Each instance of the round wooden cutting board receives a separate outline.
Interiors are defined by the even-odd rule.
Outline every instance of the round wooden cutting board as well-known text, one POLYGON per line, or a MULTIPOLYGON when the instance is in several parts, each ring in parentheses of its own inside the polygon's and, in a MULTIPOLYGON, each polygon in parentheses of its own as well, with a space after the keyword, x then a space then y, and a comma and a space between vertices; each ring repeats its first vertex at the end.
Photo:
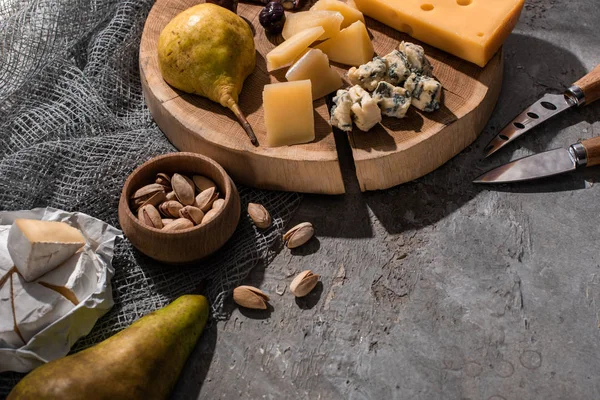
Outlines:
MULTIPOLYGON (((199 96, 187 94, 174 89, 163 80, 158 66, 157 45, 159 35, 166 24, 178 13, 201 2, 196 0, 157 0, 146 21, 140 47, 140 74, 146 101, 155 120, 168 139, 180 150, 201 153, 214 159, 222 165, 236 182, 267 189, 330 194, 344 193, 344 186, 333 133, 329 124, 329 113, 324 98, 314 101, 316 141, 307 144, 270 148, 263 145, 254 147, 232 113, 218 104, 199 96)), ((362 191, 384 189, 413 180, 434 170, 464 149, 476 139, 488 120, 499 94, 502 80, 503 59, 501 50, 482 68, 419 42, 372 19, 366 17, 366 25, 371 35, 376 54, 383 55, 390 53, 403 40, 422 44, 434 68, 434 75, 443 85, 442 107, 433 113, 423 113, 412 106, 404 119, 384 117, 382 122, 368 132, 362 132, 356 128, 348 136, 356 168, 356 175, 362 191)), ((286 68, 269 74, 266 69, 265 55, 283 40, 280 35, 268 37, 259 23, 258 16, 262 6, 239 3, 238 14, 252 24, 257 52, 256 70, 245 81, 239 102, 260 143, 267 143, 262 102, 262 91, 265 84, 284 81, 286 68)), ((343 76, 349 66, 332 65, 343 76)))

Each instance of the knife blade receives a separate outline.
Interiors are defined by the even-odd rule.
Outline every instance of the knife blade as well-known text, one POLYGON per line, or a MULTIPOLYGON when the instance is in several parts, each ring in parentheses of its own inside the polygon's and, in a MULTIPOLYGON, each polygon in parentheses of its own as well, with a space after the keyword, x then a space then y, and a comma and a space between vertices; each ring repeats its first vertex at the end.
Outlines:
POLYGON ((562 94, 547 94, 534 103, 515 118, 494 137, 484 149, 485 157, 488 157, 506 145, 545 121, 562 112, 575 106, 581 106, 592 103, 600 97, 600 63, 593 70, 576 82, 562 94))
POLYGON ((513 161, 491 170, 476 178, 473 183, 503 183, 523 181, 547 177, 564 173, 588 166, 592 166, 600 164, 600 136, 598 136, 572 145, 567 149, 560 148, 529 156, 513 161))

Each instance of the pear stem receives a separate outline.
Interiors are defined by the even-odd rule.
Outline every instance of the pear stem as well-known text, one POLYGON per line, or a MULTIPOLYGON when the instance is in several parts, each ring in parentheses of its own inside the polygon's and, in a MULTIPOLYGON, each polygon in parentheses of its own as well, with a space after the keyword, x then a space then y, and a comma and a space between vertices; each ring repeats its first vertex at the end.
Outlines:
POLYGON ((229 108, 230 108, 237 118, 239 122, 245 131, 254 146, 260 146, 254 132, 251 126, 248 122, 245 116, 239 107, 237 103, 232 102, 229 108))

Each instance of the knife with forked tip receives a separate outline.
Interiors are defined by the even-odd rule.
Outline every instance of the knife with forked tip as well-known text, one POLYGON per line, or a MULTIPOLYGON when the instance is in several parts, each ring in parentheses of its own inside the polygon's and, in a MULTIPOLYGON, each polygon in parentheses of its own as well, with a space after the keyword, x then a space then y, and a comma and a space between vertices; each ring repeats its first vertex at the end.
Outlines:
POLYGON ((580 168, 588 166, 600 165, 600 136, 598 136, 572 145, 567 149, 560 148, 533 155, 516 160, 491 170, 476 178, 473 183, 503 183, 523 181, 551 176, 571 171, 580 168))
POLYGON ((508 124, 502 131, 498 133, 484 149, 486 158, 517 138, 543 122, 565 110, 575 106, 582 106, 591 103, 600 98, 600 63, 590 72, 576 82, 562 94, 547 94, 526 109, 508 124))

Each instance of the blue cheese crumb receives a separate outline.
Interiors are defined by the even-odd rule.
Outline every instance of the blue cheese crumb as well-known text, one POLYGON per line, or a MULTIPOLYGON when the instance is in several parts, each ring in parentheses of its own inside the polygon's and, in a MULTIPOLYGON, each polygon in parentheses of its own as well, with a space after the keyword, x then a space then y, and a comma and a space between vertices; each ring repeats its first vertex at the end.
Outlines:
POLYGON ((398 47, 399 51, 405 54, 409 64, 411 72, 421 75, 427 76, 431 76, 433 68, 425 56, 424 50, 422 46, 417 45, 413 43, 407 42, 402 41, 398 47))
POLYGON ((430 112, 439 109, 442 89, 441 85, 438 81, 431 77, 418 75, 413 72, 406 81, 403 87, 411 93, 411 104, 419 109, 423 111, 430 112))
POLYGON ((349 81, 354 85, 359 85, 363 88, 369 91, 373 91, 379 82, 386 77, 387 67, 385 60, 380 57, 374 57, 372 61, 362 65, 357 68, 355 67, 350 68, 347 74, 349 81))
POLYGON ((340 89, 336 93, 336 95, 333 99, 333 104, 331 111, 330 124, 338 128, 343 131, 348 132, 352 131, 352 121, 351 112, 352 100, 347 90, 340 89))
POLYGON ((410 64, 406 55, 402 52, 398 50, 395 50, 390 53, 382 57, 385 61, 387 66, 387 72, 383 80, 393 85, 398 85, 403 83, 407 79, 411 72, 410 69, 410 64))
POLYGON ((411 99, 409 91, 402 87, 398 87, 386 82, 380 82, 374 92, 372 97, 377 103, 383 115, 399 118, 403 118, 411 104, 411 99))
POLYGON ((348 91, 353 103, 351 107, 352 115, 354 122, 359 129, 366 132, 381 121, 381 111, 378 106, 376 101, 370 96, 371 95, 358 85, 355 85, 348 91))

